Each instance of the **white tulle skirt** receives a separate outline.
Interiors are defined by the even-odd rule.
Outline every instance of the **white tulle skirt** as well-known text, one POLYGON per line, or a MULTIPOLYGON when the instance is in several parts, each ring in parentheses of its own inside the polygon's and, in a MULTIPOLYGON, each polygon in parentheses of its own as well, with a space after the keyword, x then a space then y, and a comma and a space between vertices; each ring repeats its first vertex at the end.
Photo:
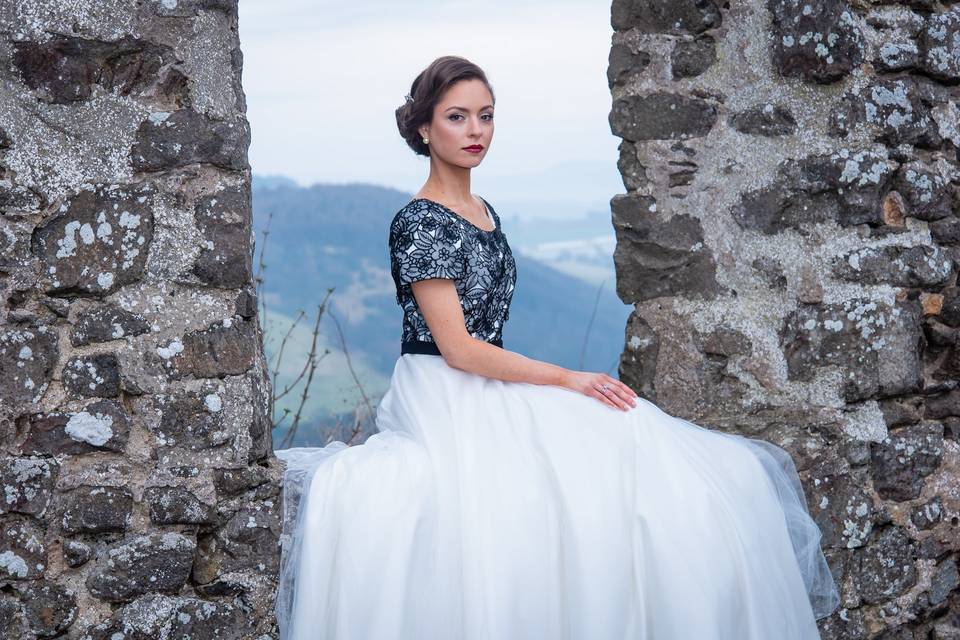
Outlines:
POLYGON ((763 441, 714 431, 670 415, 644 399, 626 413, 562 387, 502 381, 452 368, 440 356, 404 353, 397 360, 389 388, 376 411, 377 432, 362 444, 280 450, 275 453, 287 462, 281 584, 276 607, 283 640, 714 640, 818 640, 817 621, 839 605, 838 592, 819 545, 820 531, 810 517, 795 467, 785 450, 763 441))

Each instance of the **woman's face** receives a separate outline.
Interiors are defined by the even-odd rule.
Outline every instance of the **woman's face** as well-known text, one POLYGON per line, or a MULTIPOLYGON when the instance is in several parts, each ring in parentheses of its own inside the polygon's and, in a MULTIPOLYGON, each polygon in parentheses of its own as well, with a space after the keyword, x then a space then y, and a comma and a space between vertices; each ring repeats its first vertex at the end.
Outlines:
POLYGON ((449 88, 434 109, 432 122, 420 128, 421 137, 427 137, 432 159, 442 161, 464 168, 471 168, 478 165, 488 150, 494 130, 494 110, 492 96, 486 85, 479 79, 460 80, 449 88), (481 148, 478 153, 465 148, 479 144, 481 148))

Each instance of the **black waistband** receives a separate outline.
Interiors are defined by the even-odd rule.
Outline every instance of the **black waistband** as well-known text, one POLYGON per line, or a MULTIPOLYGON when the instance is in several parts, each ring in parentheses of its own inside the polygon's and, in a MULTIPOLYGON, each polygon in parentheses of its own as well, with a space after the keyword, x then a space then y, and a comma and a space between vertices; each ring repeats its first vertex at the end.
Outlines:
MULTIPOLYGON (((442 355, 435 342, 429 341, 401 341, 401 355, 407 353, 442 355)), ((488 340, 488 343, 501 348, 503 347, 502 339, 488 340)))

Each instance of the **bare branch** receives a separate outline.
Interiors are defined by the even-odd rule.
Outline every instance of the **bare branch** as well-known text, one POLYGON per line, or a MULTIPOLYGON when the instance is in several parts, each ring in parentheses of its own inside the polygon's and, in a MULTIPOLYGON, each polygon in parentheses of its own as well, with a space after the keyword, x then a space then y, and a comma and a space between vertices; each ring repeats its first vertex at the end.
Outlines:
POLYGON ((601 292, 606 282, 606 278, 600 284, 598 288, 590 318, 588 322, 584 337, 582 342, 579 360, 578 368, 582 370, 584 367, 585 357, 585 353, 589 337, 597 311, 601 292))
MULTIPOLYGON (((374 416, 374 411, 368 396, 356 374, 345 339, 341 326, 335 315, 331 311, 328 315, 333 319, 337 329, 341 347, 345 357, 349 371, 362 397, 364 406, 367 408, 367 416, 374 416)), ((362 421, 355 411, 355 418, 350 438, 346 444, 350 444, 359 433, 362 425, 362 421)))
POLYGON ((300 423, 303 413, 303 409, 309 396, 309 391, 319 361, 316 357, 317 345, 319 334, 319 327, 321 319, 323 315, 323 310, 332 289, 330 289, 322 304, 318 306, 317 316, 312 334, 312 338, 311 347, 307 357, 309 369, 307 378, 293 422, 288 429, 281 443, 281 448, 289 447, 293 440, 300 423))

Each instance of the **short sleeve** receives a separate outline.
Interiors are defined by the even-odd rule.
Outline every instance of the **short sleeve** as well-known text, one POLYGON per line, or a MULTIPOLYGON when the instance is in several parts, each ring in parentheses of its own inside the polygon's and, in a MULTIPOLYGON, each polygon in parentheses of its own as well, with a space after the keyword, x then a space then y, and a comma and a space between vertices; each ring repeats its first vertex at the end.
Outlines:
POLYGON ((416 281, 434 278, 458 279, 463 277, 465 270, 463 239, 458 227, 447 220, 439 217, 426 208, 403 209, 392 222, 389 239, 392 267, 399 283, 403 285, 416 281))

